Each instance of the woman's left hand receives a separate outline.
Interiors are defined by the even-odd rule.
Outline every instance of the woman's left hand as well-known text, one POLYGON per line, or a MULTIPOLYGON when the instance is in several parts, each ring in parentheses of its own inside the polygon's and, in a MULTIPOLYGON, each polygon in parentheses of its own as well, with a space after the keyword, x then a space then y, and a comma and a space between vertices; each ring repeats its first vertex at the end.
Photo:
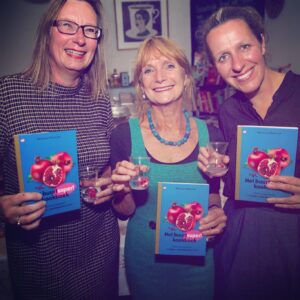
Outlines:
POLYGON ((223 209, 215 206, 214 206, 208 210, 208 214, 201 220, 200 221, 200 230, 202 233, 204 235, 209 239, 223 232, 224 229, 226 225, 227 217, 225 214, 223 209))
POLYGON ((267 187, 271 189, 277 189, 288 192, 292 193, 292 195, 286 197, 276 198, 268 198, 267 201, 269 203, 273 203, 275 207, 285 208, 290 209, 299 209, 300 207, 300 178, 289 176, 271 176, 267 184, 267 187))

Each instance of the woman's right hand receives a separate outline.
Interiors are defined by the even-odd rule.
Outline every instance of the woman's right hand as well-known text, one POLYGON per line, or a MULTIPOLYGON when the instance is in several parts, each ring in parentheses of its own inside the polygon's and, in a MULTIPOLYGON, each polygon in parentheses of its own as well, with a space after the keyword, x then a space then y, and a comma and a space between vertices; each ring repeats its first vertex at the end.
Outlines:
MULTIPOLYGON (((208 165, 208 161, 209 155, 207 147, 200 147, 199 153, 198 156, 198 165, 199 169, 209 177, 211 178, 214 177, 220 177, 226 174, 228 169, 226 168, 225 167, 225 172, 223 171, 219 173, 215 173, 213 176, 208 174, 207 171, 208 171, 206 166, 208 165)), ((229 161, 229 156, 225 155, 223 155, 223 159, 222 161, 224 165, 228 165, 229 161)))
POLYGON ((0 218, 6 222, 11 224, 15 224, 26 230, 30 230, 34 229, 38 227, 41 221, 41 217, 45 210, 46 202, 44 201, 40 201, 43 196, 39 193, 19 193, 14 195, 5 195, 0 197, 0 218), (29 204, 28 201, 32 201, 29 204))
POLYGON ((130 179, 134 176, 136 176, 135 165, 128 161, 124 160, 122 161, 117 163, 115 168, 112 173, 112 177, 113 186, 112 188, 114 192, 119 192, 123 191, 123 192, 127 193, 131 191, 129 184, 130 179))

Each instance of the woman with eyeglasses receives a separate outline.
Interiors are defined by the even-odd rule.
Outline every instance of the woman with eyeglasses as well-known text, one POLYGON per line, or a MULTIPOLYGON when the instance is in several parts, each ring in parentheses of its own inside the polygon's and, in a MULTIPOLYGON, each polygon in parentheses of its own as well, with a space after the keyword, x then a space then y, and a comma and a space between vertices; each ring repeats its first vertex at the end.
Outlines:
POLYGON ((109 141, 112 125, 110 102, 105 96, 106 77, 103 47, 103 9, 100 0, 52 0, 40 23, 31 66, 24 73, 7 76, 0 79, 0 150, 1 174, 4 179, 4 194, 0 199, 0 216, 6 224, 6 238, 9 267, 15 299, 64 299, 114 299, 117 289, 118 256, 119 234, 117 221, 111 210, 110 200, 112 197, 111 178, 101 178, 97 181, 101 189, 94 204, 87 204, 81 201, 80 210, 42 219, 46 204, 40 193, 19 193, 17 173, 13 142, 13 134, 67 130, 77 130, 78 167, 83 167, 89 164, 98 164, 104 173, 107 168, 110 155, 109 141))

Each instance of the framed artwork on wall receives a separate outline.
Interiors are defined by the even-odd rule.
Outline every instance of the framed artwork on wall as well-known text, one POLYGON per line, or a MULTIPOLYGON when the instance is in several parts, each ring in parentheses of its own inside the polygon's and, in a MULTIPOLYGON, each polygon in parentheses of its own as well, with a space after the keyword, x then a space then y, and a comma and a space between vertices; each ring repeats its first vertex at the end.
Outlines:
POLYGON ((146 0, 141 1, 129 0, 115 0, 115 9, 117 32, 117 42, 119 50, 126 49, 136 49, 143 40, 151 36, 159 35, 168 36, 168 13, 167 0, 154 0, 150 1, 146 0))

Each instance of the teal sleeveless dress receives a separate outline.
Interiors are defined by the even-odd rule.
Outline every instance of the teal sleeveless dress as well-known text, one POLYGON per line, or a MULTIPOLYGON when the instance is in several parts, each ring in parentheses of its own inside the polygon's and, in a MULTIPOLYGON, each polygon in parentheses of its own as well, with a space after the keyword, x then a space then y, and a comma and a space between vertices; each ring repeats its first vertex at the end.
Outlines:
MULTIPOLYGON (((147 196, 145 201, 139 201, 143 192, 137 191, 134 196, 137 202, 142 202, 137 208, 135 214, 129 219, 125 244, 125 263, 128 282, 133 300, 157 300, 161 299, 165 300, 178 299, 182 300, 209 299, 213 298, 214 271, 213 256, 213 250, 208 248, 205 258, 186 261, 183 262, 175 257, 171 257, 168 261, 166 260, 158 261, 155 255, 155 229, 153 225, 156 219, 157 187, 157 181, 201 183, 206 182, 198 169, 196 161, 189 163, 166 164, 160 163, 151 163, 150 168, 150 184, 147 196)), ((144 145, 138 119, 130 119, 129 123, 130 127, 132 147, 131 156, 146 156, 147 154, 144 145)), ((199 139, 199 145, 204 146, 208 141, 208 131, 205 122, 195 119, 197 123, 199 139)))

